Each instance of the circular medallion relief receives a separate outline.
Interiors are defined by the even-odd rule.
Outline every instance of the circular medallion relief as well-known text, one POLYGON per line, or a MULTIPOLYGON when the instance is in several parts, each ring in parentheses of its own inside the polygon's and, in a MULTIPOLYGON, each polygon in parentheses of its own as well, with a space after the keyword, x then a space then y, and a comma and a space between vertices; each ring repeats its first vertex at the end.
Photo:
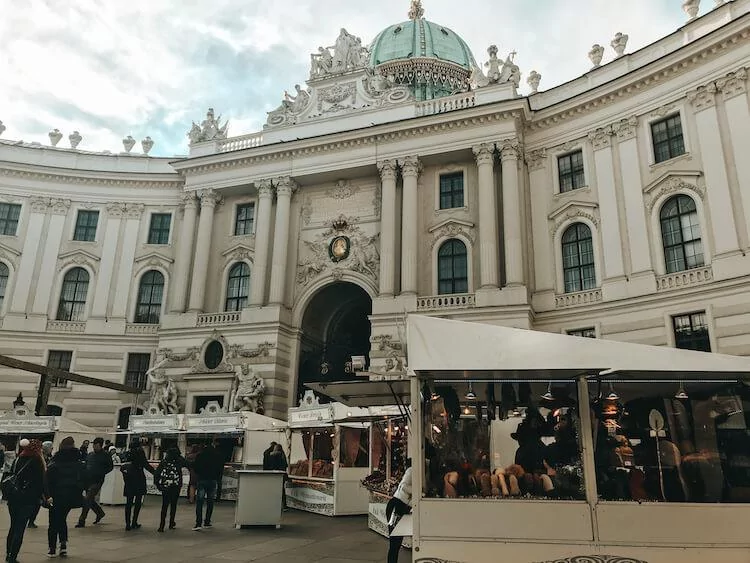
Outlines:
POLYGON ((338 236, 333 238, 329 246, 329 253, 332 261, 339 262, 345 259, 349 256, 350 248, 350 241, 348 237, 344 236, 338 236))

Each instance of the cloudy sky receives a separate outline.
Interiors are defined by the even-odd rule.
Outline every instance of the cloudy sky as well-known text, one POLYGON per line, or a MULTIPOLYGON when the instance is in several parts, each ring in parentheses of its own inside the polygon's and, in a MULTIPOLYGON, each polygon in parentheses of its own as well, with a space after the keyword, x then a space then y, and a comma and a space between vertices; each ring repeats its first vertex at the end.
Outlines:
MULTIPOLYGON (((151 154, 168 156, 187 153, 186 135, 192 120, 201 121, 208 106, 231 119, 230 136, 260 130, 267 112, 278 106, 283 91, 308 78, 310 54, 320 45, 332 45, 341 26, 368 44, 383 27, 405 20, 410 0, 292 0, 287 2, 276 0, 0 0, 0 118, 7 128, 2 138, 49 144, 47 132, 56 127, 66 135, 60 146, 68 146, 67 135, 76 129, 84 136, 80 149, 122 151, 121 139, 129 134, 138 140, 149 134, 156 142, 151 154)), ((613 55, 609 42, 618 30, 630 35, 629 53, 677 29, 687 21, 679 0, 423 0, 427 18, 454 30, 466 40, 480 63, 486 61, 486 47, 495 42, 503 56, 513 49, 525 78, 533 68, 543 75, 541 89, 549 88, 581 75, 591 67, 586 54, 594 42, 607 46, 606 63, 613 55)), ((704 13, 714 2, 703 0, 704 13)))

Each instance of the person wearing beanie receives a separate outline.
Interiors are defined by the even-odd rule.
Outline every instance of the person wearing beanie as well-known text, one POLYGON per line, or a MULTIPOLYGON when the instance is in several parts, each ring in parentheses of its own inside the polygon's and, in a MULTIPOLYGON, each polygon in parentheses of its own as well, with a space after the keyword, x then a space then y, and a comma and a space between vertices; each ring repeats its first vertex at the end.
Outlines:
POLYGON ((71 510, 82 507, 85 487, 85 466, 80 460, 80 456, 72 437, 66 437, 60 444, 59 450, 54 454, 48 467, 47 476, 49 515, 48 539, 49 547, 48 556, 55 556, 58 539, 60 547, 59 556, 67 556, 68 542, 68 533, 67 518, 71 510))
POLYGON ((22 449, 10 472, 16 476, 16 486, 13 495, 6 498, 10 517, 10 525, 6 541, 6 560, 10 563, 17 563, 17 558, 22 545, 25 531, 30 518, 39 504, 43 501, 44 495, 45 467, 41 451, 41 443, 37 440, 22 439, 20 443, 22 449))
POLYGON ((93 524, 97 524, 104 518, 105 513, 96 500, 96 498, 100 491, 106 476, 113 468, 113 463, 111 455, 103 449, 104 440, 98 436, 93 442, 93 450, 86 458, 86 468, 87 486, 85 498, 82 509, 76 528, 84 528, 89 510, 93 510, 96 516, 93 524))

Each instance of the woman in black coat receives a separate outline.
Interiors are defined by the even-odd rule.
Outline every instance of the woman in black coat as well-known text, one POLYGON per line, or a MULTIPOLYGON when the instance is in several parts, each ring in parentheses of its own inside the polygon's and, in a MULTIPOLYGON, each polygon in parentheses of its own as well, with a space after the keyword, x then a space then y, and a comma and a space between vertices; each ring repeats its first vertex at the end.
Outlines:
POLYGON ((50 506, 48 535, 49 549, 48 555, 55 556, 58 537, 60 542, 60 556, 67 556, 68 533, 67 518, 71 510, 82 507, 86 476, 84 463, 80 462, 80 452, 76 449, 73 437, 68 437, 62 440, 59 449, 52 458, 47 473, 48 501, 50 506))
POLYGON ((10 517, 10 525, 6 541, 6 561, 10 563, 17 563, 17 558, 20 551, 28 521, 37 507, 43 500, 45 467, 41 452, 41 441, 23 439, 20 444, 22 449, 10 472, 16 476, 17 486, 15 494, 6 498, 10 517))
POLYGON ((138 519, 142 505, 143 497, 147 491, 146 479, 144 470, 154 474, 154 470, 149 463, 143 450, 138 442, 132 442, 129 450, 127 462, 121 466, 121 470, 124 480, 124 496, 126 497, 125 518, 126 530, 137 529, 141 528, 138 519))

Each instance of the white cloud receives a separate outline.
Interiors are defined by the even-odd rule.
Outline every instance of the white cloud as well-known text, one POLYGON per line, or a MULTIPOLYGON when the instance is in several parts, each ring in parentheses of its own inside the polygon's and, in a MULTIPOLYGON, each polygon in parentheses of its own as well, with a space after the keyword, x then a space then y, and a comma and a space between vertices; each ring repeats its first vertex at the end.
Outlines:
MULTIPOLYGON (((406 19, 409 0, 382 0, 366 3, 341 0, 280 2, 221 0, 182 2, 163 0, 98 1, 75 3, 56 0, 0 0, 1 77, 0 117, 8 128, 4 137, 47 143, 47 132, 56 127, 66 134, 77 128, 84 137, 81 149, 120 151, 122 137, 131 133, 137 140, 149 134, 157 141, 152 154, 168 155, 186 152, 185 132, 193 119, 200 120, 209 104, 232 119, 232 134, 237 135, 260 128, 267 110, 277 106, 283 90, 305 79, 311 51, 333 42, 342 26, 368 43, 385 26, 406 19)), ((586 54, 594 42, 605 46, 611 59, 610 40, 618 30, 630 35, 629 53, 677 29, 686 20, 677 0, 632 0, 626 3, 607 0, 511 0, 496 5, 483 0, 423 0, 427 18, 451 28, 466 40, 480 65, 486 60, 486 46, 497 43, 503 56, 513 49, 525 76, 533 69, 543 74, 541 89, 550 88, 587 72, 591 66, 586 54)))

